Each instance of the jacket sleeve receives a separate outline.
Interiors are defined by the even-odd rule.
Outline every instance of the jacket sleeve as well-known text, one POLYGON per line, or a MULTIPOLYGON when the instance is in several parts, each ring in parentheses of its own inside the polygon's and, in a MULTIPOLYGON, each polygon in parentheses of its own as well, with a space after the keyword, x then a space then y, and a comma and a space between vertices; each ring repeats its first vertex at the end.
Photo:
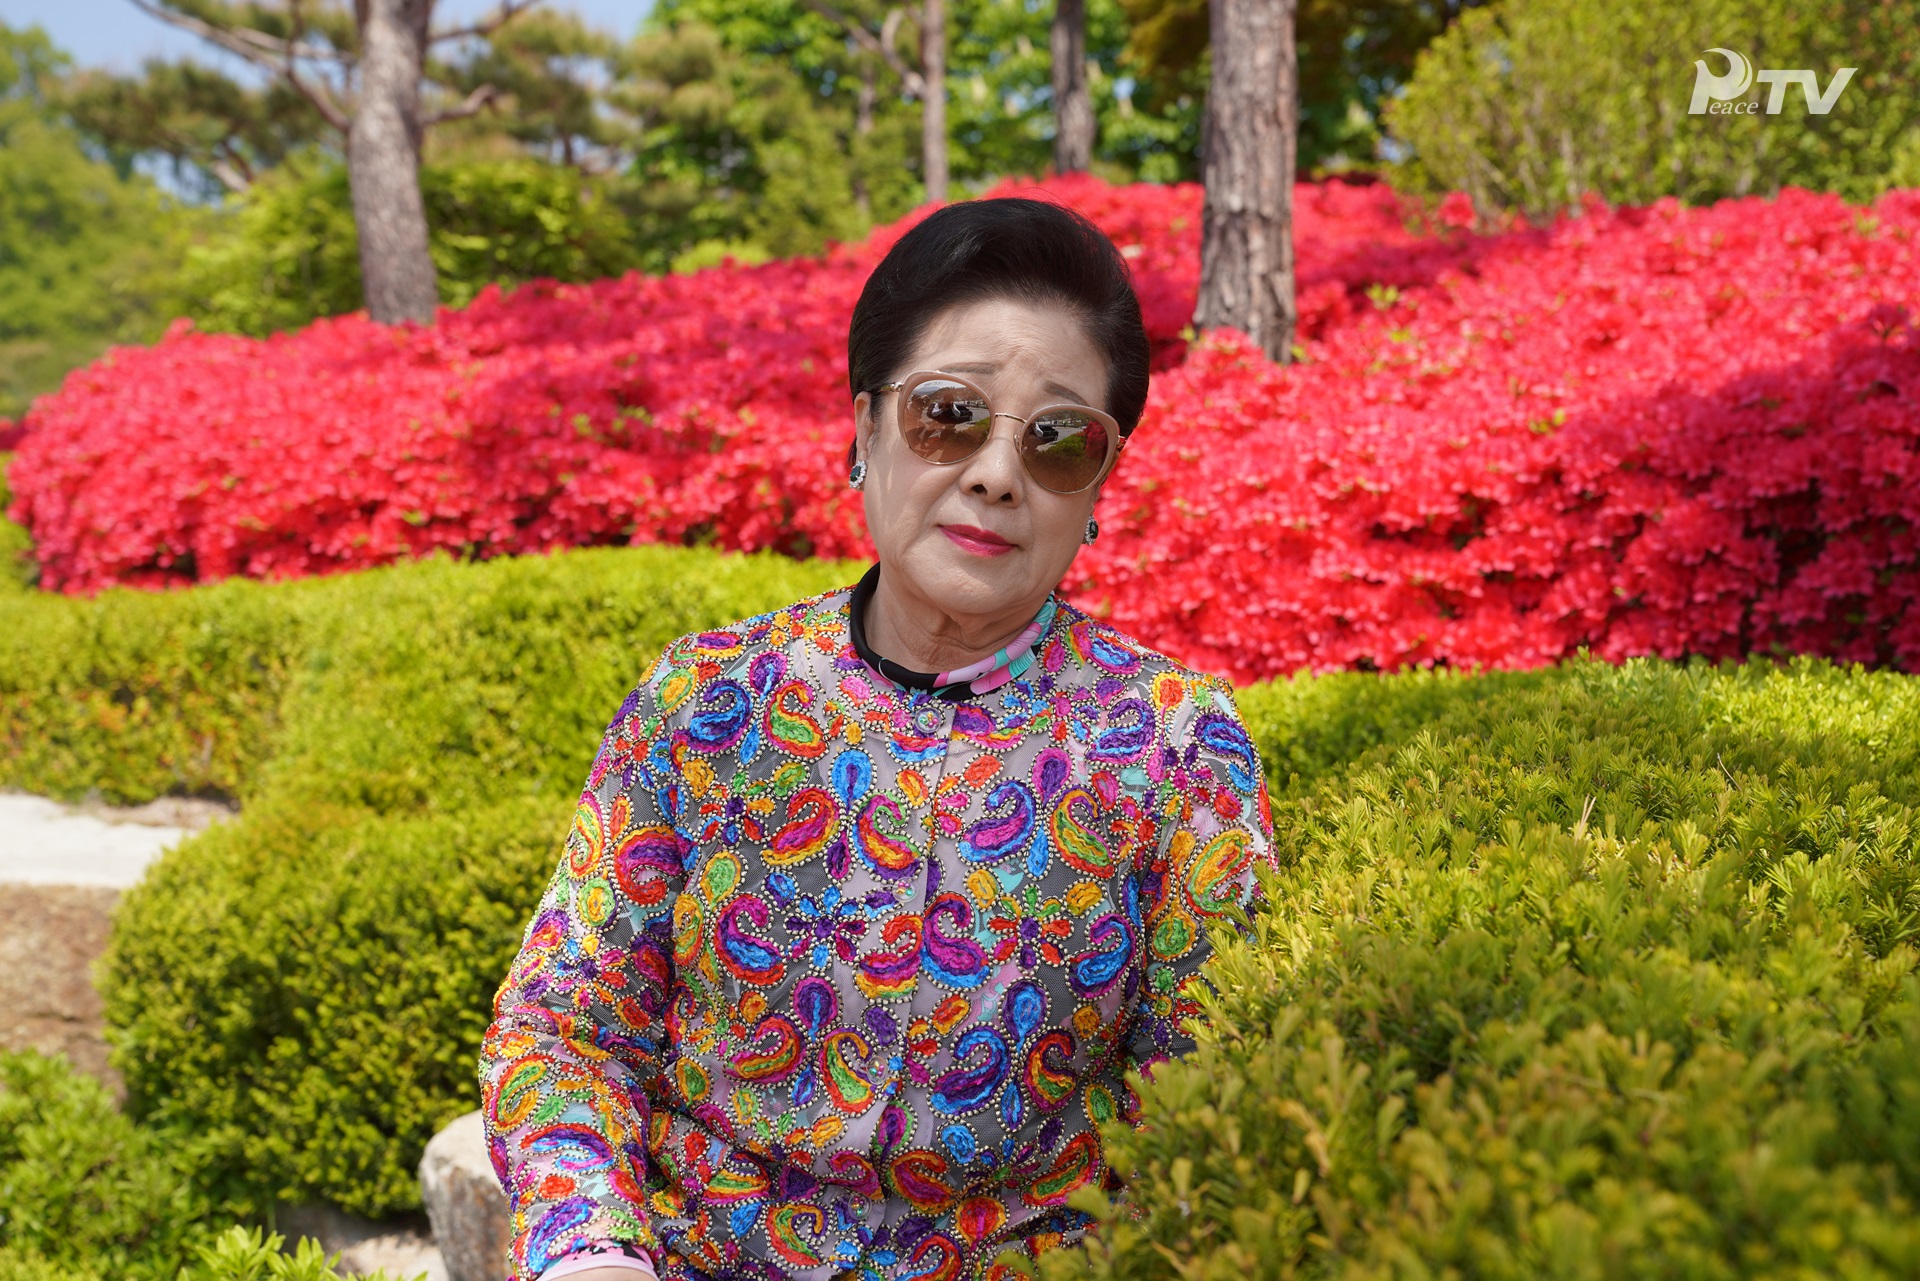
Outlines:
POLYGON ((664 1062, 672 978, 672 920, 691 844, 674 829, 680 796, 660 707, 660 691, 671 667, 657 658, 606 729, 553 872, 495 1002, 479 1061, 483 1113, 492 1163, 511 1204, 513 1274, 527 1281, 576 1248, 603 1243, 629 1243, 655 1250, 646 1197, 648 1087, 664 1062))
POLYGON ((1174 757, 1169 770, 1174 785, 1162 810, 1163 829, 1156 856, 1139 874, 1139 920, 1144 950, 1143 982, 1135 1008, 1128 1052, 1133 1064, 1150 1073, 1153 1063, 1190 1052, 1195 1043, 1182 1025, 1198 1012, 1195 991, 1201 967, 1212 954, 1208 928, 1253 908, 1259 891, 1256 867, 1275 863, 1270 801, 1260 760, 1225 680, 1206 676, 1192 684, 1190 697, 1177 708, 1168 741, 1174 757))

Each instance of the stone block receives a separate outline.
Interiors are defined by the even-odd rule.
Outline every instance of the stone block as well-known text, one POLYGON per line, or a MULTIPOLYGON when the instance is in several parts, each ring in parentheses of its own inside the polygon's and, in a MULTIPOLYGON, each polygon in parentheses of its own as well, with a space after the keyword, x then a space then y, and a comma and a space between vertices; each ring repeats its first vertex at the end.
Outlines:
POLYGON ((108 1066, 100 997, 92 982, 91 967, 107 944, 111 913, 120 891, 109 887, 0 883, 0 1049, 64 1054, 78 1069, 102 1079, 117 1096, 121 1092, 119 1078, 108 1066))
POLYGON ((437 1244, 446 1264, 449 1281, 502 1281, 509 1273, 510 1228, 508 1206, 488 1154, 482 1114, 476 1110, 456 1119, 434 1136, 427 1146, 419 1171, 422 1195, 437 1244))

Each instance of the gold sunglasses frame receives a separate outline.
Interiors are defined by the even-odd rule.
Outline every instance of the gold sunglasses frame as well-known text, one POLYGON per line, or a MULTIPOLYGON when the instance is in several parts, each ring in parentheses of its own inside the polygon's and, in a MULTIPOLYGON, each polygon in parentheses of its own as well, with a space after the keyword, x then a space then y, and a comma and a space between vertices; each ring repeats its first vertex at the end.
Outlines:
MULTIPOLYGON (((1058 490, 1042 482, 1030 466, 1027 452, 1016 445, 1016 452, 1027 475, 1038 485, 1049 492, 1065 495, 1083 493, 1099 483, 1110 471, 1122 446, 1121 433, 1117 420, 1105 412, 1089 406, 1068 402, 1048 403, 1025 417, 993 409, 991 397, 979 385, 964 377, 936 370, 921 370, 909 374, 901 380, 884 384, 874 389, 874 395, 895 391, 902 391, 901 405, 909 398, 905 393, 925 382, 939 380, 957 384, 976 394, 988 409, 990 418, 1007 417, 1026 425, 1052 411, 1067 410, 1087 415, 1107 427, 1108 453, 1093 478, 1083 486, 1072 490, 1058 490)), ((963 457, 944 462, 924 458, 908 444, 903 417, 896 413, 896 428, 914 456, 931 465, 944 466, 956 465, 977 455, 992 438, 991 430, 977 448, 963 457)))

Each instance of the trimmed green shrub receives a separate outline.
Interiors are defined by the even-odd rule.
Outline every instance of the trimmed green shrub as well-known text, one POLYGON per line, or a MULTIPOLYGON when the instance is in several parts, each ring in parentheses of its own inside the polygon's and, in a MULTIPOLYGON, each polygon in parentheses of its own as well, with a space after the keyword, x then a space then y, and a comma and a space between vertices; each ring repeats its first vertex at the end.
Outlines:
MULTIPOLYGON (((1920 1201, 1920 818, 1920 679, 1803 661, 1786 668, 1579 663, 1528 673, 1341 675, 1256 686, 1238 696, 1269 770, 1284 866, 1250 938, 1223 944, 1200 1052, 1146 1084, 1149 1127, 1109 1135, 1139 1212, 1112 1216, 1089 1251, 1050 1257, 1047 1270, 1119 1276, 1901 1276, 1920 1263, 1912 1210, 1920 1201)), ((416 1205, 412 1169, 436 1126, 475 1104, 471 1065, 490 999, 545 875, 607 714, 665 641, 851 580, 857 567, 640 547, 471 564, 434 560, 290 586, 232 585, 140 598, 157 612, 135 626, 131 592, 87 602, 0 595, 0 635, 68 613, 77 654, 124 627, 128 671, 193 634, 250 634, 279 658, 258 681, 260 713, 232 719, 242 817, 183 844, 122 901, 107 971, 109 1014, 132 1110, 157 1128, 223 1214, 259 1214, 270 1201, 319 1197, 372 1216, 416 1205)), ((160 755, 214 712, 153 680, 144 723, 101 752, 136 800, 169 786, 160 755)), ((77 731, 51 714, 21 722, 1 703, 8 742, 77 731)), ((51 777, 80 780, 85 761, 40 750, 51 777)), ((218 649, 204 659, 209 690, 238 662, 218 649)))
POLYGON ((0 593, 0 785, 72 800, 93 792, 115 802, 135 803, 168 793, 251 799, 266 793, 254 775, 277 766, 289 784, 384 810, 419 802, 447 803, 450 777, 468 798, 500 778, 527 794, 576 786, 559 782, 555 738, 606 715, 655 650, 686 631, 741 616, 735 607, 804 595, 847 577, 845 567, 657 548, 582 551, 470 566, 440 558, 360 575, 269 585, 241 579, 170 593, 113 589, 87 601, 37 593, 0 593), (292 736, 283 761, 279 735, 292 736))
POLYGON ((442 1123, 478 1104, 473 1068, 491 1000, 546 876, 608 716, 666 642, 853 580, 854 566, 646 546, 462 564, 441 557, 356 575, 271 586, 235 583, 162 595, 110 592, 92 601, 0 598, 0 631, 37 608, 68 629, 68 665, 139 676, 145 717, 102 736, 76 715, 40 714, 70 695, 24 688, 68 679, 54 658, 19 678, 22 693, 0 706, 0 730, 31 748, 15 785, 77 784, 96 763, 129 801, 165 790, 171 747, 217 728, 235 745, 229 779, 243 815, 180 845, 121 900, 104 972, 108 1021, 131 1112, 172 1137, 218 1205, 236 1216, 261 1216, 274 1201, 320 1198, 373 1217, 419 1205, 414 1173, 425 1142, 442 1123), (245 716, 196 701, 201 681, 214 690, 253 672, 245 716), (188 651, 189 639, 245 637, 230 648, 188 651))
POLYGON ((283 733, 256 793, 333 801, 385 813, 458 810, 514 797, 576 797, 608 717, 657 652, 680 634, 729 622, 857 578, 861 567, 841 562, 800 562, 771 554, 744 556, 658 546, 568 552, 472 565, 441 558, 328 580, 328 587, 283 700, 283 733))
POLYGON ((65 1059, 0 1051, 0 1281, 37 1281, 44 1277, 172 1278, 206 1236, 206 1207, 166 1143, 119 1113, 101 1083, 72 1069, 65 1059))
POLYGON ((1048 1255, 1045 1277, 1342 1278, 1908 1277, 1920 1272, 1920 813, 1920 680, 1801 661, 1784 670, 1633 663, 1492 676, 1335 677, 1245 691, 1241 705, 1264 726, 1284 868, 1266 884, 1269 906, 1247 940, 1223 940, 1198 1052, 1145 1083, 1146 1127, 1108 1131, 1130 1209, 1084 1193, 1080 1203, 1106 1220, 1089 1252, 1048 1255))
POLYGON ((1881 0, 1819 0, 1790 6, 1765 0, 1497 0, 1464 13, 1420 55, 1404 95, 1385 104, 1388 131, 1412 151, 1394 170, 1395 185, 1419 192, 1467 191, 1481 210, 1517 209, 1537 218, 1577 205, 1590 192, 1613 204, 1646 204, 1669 194, 1691 204, 1747 194, 1771 195, 1787 185, 1834 192, 1860 203, 1901 182, 1920 138, 1920 28, 1908 5, 1881 0), (1698 58, 1719 74, 1727 61, 1704 51, 1722 47, 1740 52, 1757 68, 1812 69, 1823 92, 1839 67, 1857 68, 1828 115, 1811 115, 1796 87, 1776 115, 1765 114, 1770 85, 1755 81, 1743 113, 1689 115, 1698 58))
POLYGON ((112 947, 108 1009, 131 1110, 176 1139, 216 1201, 238 1215, 259 1216, 273 1202, 324 1198, 350 1211, 375 1216, 419 1204, 415 1170, 426 1143, 441 1126, 478 1104, 473 1070, 493 995, 511 960, 526 917, 552 870, 555 842, 571 814, 567 798, 549 796, 415 818, 287 798, 272 799, 188 843, 154 868, 121 909, 112 947))
MULTIPOLYGON (((98 1080, 74 1070, 64 1058, 0 1051, 0 1281, 342 1281, 318 1242, 306 1237, 284 1253, 282 1236, 234 1225, 226 1227, 188 1176, 188 1163, 168 1138, 123 1116, 98 1080)), ((386 1281, 387 1273, 376 1272, 369 1281, 386 1281)))
POLYGON ((236 580, 192 591, 166 594, 116 589, 87 602, 39 592, 0 593, 0 785, 73 800, 92 792, 114 802, 134 803, 167 793, 236 797, 250 791, 251 775, 269 753, 287 667, 306 627, 306 602, 317 595, 306 582, 271 588, 256 582, 236 580))

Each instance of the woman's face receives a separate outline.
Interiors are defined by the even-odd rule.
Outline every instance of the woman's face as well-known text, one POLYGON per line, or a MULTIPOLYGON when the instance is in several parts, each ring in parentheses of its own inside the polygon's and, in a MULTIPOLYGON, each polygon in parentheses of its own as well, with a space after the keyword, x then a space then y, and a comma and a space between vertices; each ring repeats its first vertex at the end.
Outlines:
MULTIPOLYGON (((1075 494, 1059 494, 1039 486, 1025 471, 1016 446, 1023 423, 996 416, 991 439, 976 453, 958 463, 937 466, 912 453, 901 438, 897 416, 902 394, 897 391, 856 397, 856 448, 868 465, 863 492, 866 521, 882 565, 907 579, 899 585, 951 615, 990 615, 1030 601, 1034 607, 1063 579, 1078 550, 1101 483, 1075 494)), ((931 321, 911 361, 890 375, 890 381, 917 370, 960 374, 986 392, 994 411, 1026 417, 1041 406, 1069 402, 1107 410, 1107 363, 1074 313, 1063 304, 991 299, 949 308, 931 321)))

